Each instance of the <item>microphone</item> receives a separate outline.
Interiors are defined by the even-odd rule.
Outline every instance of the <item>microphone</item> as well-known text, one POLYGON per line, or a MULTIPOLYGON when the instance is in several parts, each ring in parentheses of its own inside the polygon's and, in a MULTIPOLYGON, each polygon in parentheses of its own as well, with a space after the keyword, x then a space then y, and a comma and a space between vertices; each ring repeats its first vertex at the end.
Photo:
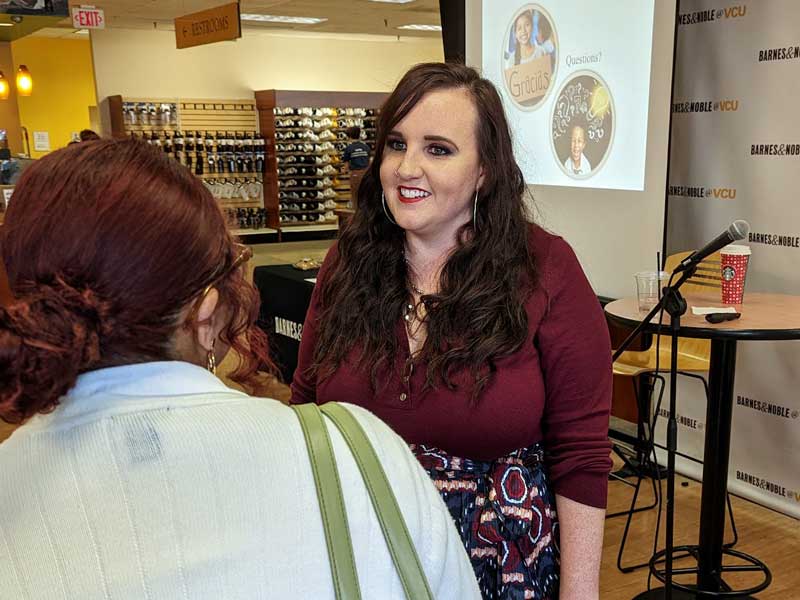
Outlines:
POLYGON ((744 239, 747 237, 750 231, 750 226, 748 222, 744 220, 736 220, 722 233, 702 248, 696 251, 680 262, 674 273, 679 273, 695 266, 708 256, 716 252, 725 246, 736 241, 744 239))

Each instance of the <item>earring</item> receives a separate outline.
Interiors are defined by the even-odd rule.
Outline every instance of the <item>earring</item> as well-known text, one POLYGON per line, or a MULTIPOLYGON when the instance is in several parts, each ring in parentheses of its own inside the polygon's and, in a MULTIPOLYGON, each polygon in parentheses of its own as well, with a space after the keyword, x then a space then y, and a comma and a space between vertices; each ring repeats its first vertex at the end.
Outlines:
POLYGON ((477 224, 476 220, 477 216, 477 208, 478 194, 478 190, 476 190, 474 198, 473 213, 473 229, 476 230, 477 228, 477 224))
POLYGON ((397 222, 392 218, 391 214, 388 210, 385 198, 385 194, 382 190, 381 194, 383 210, 387 218, 392 224, 397 225, 397 222))
POLYGON ((207 355, 207 364, 206 366, 208 371, 215 375, 216 371, 216 358, 214 350, 215 342, 215 338, 212 342, 212 346, 207 355))

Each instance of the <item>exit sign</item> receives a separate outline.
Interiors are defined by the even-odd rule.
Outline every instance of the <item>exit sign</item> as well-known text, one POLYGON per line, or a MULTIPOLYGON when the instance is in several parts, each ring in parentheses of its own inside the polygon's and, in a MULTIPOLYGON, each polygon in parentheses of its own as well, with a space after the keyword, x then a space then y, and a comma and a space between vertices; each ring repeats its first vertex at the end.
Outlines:
POLYGON ((93 7, 83 6, 78 7, 72 7, 72 14, 73 26, 77 29, 105 29, 105 23, 104 10, 93 7))

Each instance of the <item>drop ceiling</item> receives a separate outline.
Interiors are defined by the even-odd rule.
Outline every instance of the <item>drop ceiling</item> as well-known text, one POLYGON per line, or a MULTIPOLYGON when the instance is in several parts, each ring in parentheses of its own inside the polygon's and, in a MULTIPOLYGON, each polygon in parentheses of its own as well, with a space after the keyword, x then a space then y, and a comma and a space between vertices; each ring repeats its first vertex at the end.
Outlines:
MULTIPOLYGON (((241 14, 250 13, 289 16, 325 18, 324 22, 313 25, 278 24, 242 21, 244 30, 287 30, 333 34, 353 34, 386 35, 409 37, 440 37, 440 32, 399 30, 399 26, 413 24, 440 25, 439 0, 416 0, 406 3, 389 3, 363 0, 241 0, 241 14)), ((107 27, 135 29, 171 28, 176 17, 227 3, 226 0, 97 0, 92 4, 105 10, 107 27)), ((71 28, 71 22, 66 18, 60 25, 65 28, 71 28)), ((76 2, 70 4, 84 4, 89 2, 76 2)))
MULTIPOLYGON (((55 27, 65 20, 61 17, 21 15, 21 22, 17 23, 12 20, 12 16, 7 14, 0 14, 0 42, 9 42, 22 37, 29 35, 38 30, 45 27, 55 27)), ((20 19, 19 15, 14 17, 20 19)))

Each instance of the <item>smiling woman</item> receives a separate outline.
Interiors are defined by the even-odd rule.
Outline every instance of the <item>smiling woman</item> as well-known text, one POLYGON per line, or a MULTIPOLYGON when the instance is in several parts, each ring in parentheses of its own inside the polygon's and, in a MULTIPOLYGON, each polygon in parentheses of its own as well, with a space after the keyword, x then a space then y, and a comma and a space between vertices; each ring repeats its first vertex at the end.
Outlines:
MULTIPOLYGON (((386 146, 380 169, 381 182, 389 209, 400 227, 406 231, 406 236, 453 240, 457 230, 471 221, 473 212, 473 200, 484 179, 475 136, 477 112, 467 92, 461 89, 447 89, 432 92, 424 97, 403 120, 388 133, 386 146)), ((434 290, 435 282, 428 280, 421 287, 434 290)), ((433 278, 433 273, 426 273, 427 279, 433 278)))
POLYGON ((429 63, 416 66, 406 74, 384 104, 378 125, 375 157, 359 188, 358 211, 321 268, 305 323, 292 392, 293 403, 339 400, 360 404, 387 421, 410 445, 441 491, 468 549, 484 599, 597 599, 599 564, 610 458, 607 434, 611 387, 610 344, 602 310, 568 244, 527 221, 523 207, 524 181, 512 151, 511 136, 499 96, 494 86, 470 68, 454 64, 429 63))

